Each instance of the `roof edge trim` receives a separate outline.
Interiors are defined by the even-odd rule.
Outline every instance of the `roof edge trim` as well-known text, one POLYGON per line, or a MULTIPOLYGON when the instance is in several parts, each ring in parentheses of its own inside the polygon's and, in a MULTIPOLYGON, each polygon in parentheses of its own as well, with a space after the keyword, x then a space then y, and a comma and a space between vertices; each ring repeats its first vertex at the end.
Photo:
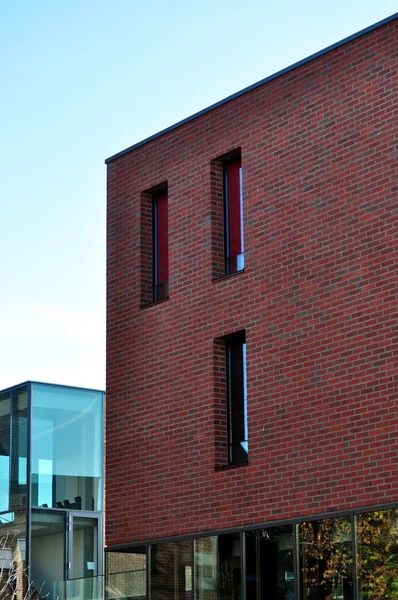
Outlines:
POLYGON ((55 388, 64 388, 72 390, 92 392, 106 394, 105 390, 94 388, 90 388, 84 387, 65 384, 52 383, 32 380, 27 380, 22 382, 8 387, 0 390, 0 394, 7 393, 21 387, 33 385, 44 386, 55 388))

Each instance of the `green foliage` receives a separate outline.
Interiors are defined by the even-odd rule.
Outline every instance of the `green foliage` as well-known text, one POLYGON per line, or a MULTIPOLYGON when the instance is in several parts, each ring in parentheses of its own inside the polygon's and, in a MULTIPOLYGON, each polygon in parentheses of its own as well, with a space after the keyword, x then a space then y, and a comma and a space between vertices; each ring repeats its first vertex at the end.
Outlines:
POLYGON ((359 580, 362 600, 398 600, 398 511, 393 509, 359 515, 357 521, 358 545, 358 560, 359 580))

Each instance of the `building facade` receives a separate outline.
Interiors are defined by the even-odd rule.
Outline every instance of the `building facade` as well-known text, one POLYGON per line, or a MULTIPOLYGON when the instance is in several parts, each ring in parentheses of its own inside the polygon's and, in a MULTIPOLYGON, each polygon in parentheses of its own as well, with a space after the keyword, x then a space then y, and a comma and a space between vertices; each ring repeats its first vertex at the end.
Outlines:
POLYGON ((396 15, 301 62, 108 159, 108 245, 106 529, 108 580, 121 598, 145 596, 153 600, 185 599, 308 600, 391 600, 398 598, 398 397, 397 390, 398 241, 397 220, 398 192, 398 23, 396 15))
POLYGON ((0 587, 6 596, 22 600, 25 593, 30 599, 69 600, 98 600, 102 597, 103 569, 103 417, 104 393, 99 391, 32 382, 27 382, 0 392, 0 587))

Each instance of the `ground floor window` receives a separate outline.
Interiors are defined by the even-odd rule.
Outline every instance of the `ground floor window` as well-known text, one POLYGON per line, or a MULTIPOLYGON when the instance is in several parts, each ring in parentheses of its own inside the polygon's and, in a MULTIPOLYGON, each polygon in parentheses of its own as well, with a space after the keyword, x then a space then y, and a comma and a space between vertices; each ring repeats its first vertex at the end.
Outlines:
POLYGON ((295 598, 294 539, 294 530, 292 525, 288 525, 245 532, 245 568, 246 600, 289 600, 295 598))
POLYGON ((313 600, 317 599, 330 600, 352 600, 353 596, 353 534, 352 521, 349 516, 345 518, 331 518, 301 523, 298 528, 300 549, 301 583, 301 596, 303 600, 313 600))
POLYGON ((162 543, 148 543, 140 547, 108 552, 107 571, 108 600, 119 598, 149 598, 153 600, 392 600, 398 600, 398 508, 384 509, 340 515, 261 527, 162 543), (122 565, 127 570, 116 574, 116 565, 122 565))

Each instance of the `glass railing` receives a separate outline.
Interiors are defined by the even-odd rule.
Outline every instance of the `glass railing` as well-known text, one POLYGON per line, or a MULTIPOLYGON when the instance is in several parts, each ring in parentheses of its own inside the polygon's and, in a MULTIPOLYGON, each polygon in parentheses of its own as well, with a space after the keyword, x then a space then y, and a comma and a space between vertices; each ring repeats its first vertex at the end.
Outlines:
POLYGON ((48 600, 142 600, 146 598, 146 569, 109 574, 105 579, 105 575, 93 577, 74 579, 66 581, 47 583, 41 593, 43 598, 48 600))
POLYGON ((105 576, 98 576, 96 577, 92 577, 68 580, 69 581, 61 581, 44 584, 37 598, 42 598, 46 600, 104 600, 105 576))
POLYGON ((146 569, 138 570, 108 574, 106 580, 106 600, 124 600, 141 599, 146 597, 146 569))
POLYGON ((66 581, 66 600, 104 600, 104 590, 105 576, 97 576, 97 577, 74 579, 66 581))

